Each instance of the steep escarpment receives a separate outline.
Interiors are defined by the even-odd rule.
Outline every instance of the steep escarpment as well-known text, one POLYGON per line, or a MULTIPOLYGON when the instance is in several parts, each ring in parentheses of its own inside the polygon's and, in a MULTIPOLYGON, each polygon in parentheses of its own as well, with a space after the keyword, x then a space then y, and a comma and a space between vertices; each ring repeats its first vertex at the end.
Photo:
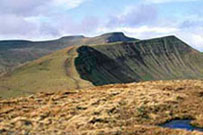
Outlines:
POLYGON ((170 79, 199 78, 203 78, 203 56, 201 53, 187 45, 187 44, 178 39, 174 36, 168 36, 168 37, 132 42, 115 43, 103 45, 89 46, 83 46, 77 49, 79 55, 75 61, 75 65, 78 72, 83 79, 90 81, 95 85, 100 85, 112 83, 122 83, 130 82, 148 80, 163 80, 170 79))
MULTIPOLYGON (((0 77, 0 97, 5 98, 33 94, 31 93, 42 92, 58 91, 66 89, 80 89, 97 85, 134 82, 149 80, 189 79, 203 79, 203 55, 175 37, 171 36, 155 39, 138 41, 122 42, 83 46, 73 46, 60 50, 24 65, 10 73, 0 77)), ((69 40, 67 36, 63 40, 69 40)))
MULTIPOLYGON (((119 63, 118 63, 113 59, 110 58, 106 55, 101 52, 100 52, 95 49, 90 47, 85 46, 78 49, 79 56, 75 61, 76 68, 81 75, 81 76, 83 79, 91 81, 95 85, 101 85, 107 83, 124 83, 128 82, 134 78, 129 78, 131 77, 126 75, 131 73, 134 73, 124 65, 123 66, 119 63)), ((138 81, 138 77, 136 80, 138 81)))

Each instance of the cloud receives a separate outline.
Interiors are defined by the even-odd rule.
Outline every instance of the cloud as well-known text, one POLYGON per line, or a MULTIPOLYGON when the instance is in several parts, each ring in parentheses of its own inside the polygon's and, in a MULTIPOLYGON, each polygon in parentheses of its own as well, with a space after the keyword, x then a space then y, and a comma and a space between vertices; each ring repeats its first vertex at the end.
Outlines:
POLYGON ((198 21, 191 21, 193 22, 187 21, 185 21, 178 27, 182 30, 180 31, 176 34, 189 44, 195 48, 199 50, 203 51, 203 21, 202 23, 198 21))
POLYGON ((193 28, 193 29, 199 27, 203 27, 203 20, 187 20, 183 21, 180 25, 180 27, 184 29, 188 29, 193 28))
POLYGON ((49 0, 45 1, 39 0, 0 0, 0 38, 3 39, 11 39, 11 38, 39 40, 59 37, 63 35, 77 35, 82 34, 90 36, 94 36, 100 34, 108 32, 120 31, 124 32, 128 35, 137 38, 144 39, 164 36, 171 35, 175 35, 179 37, 195 48, 203 51, 203 12, 198 12, 198 15, 196 11, 191 14, 185 13, 183 18, 179 19, 171 17, 167 17, 160 16, 160 12, 158 7, 155 3, 178 2, 176 1, 182 2, 193 1, 191 0, 143 0, 148 3, 128 6, 121 11, 117 14, 112 14, 100 20, 100 17, 88 15, 86 16, 82 16, 76 20, 74 16, 69 15, 67 11, 70 9, 76 8, 82 4, 86 2, 92 0, 49 0))
POLYGON ((203 51, 203 17, 194 15, 189 15, 181 20, 176 20, 173 18, 165 19, 167 18, 160 18, 158 13, 156 13, 156 17, 152 23, 148 23, 144 21, 144 18, 142 23, 138 23, 135 25, 129 24, 129 19, 126 20, 126 22, 121 22, 124 24, 118 24, 112 22, 111 24, 115 27, 113 27, 105 26, 98 29, 98 32, 104 33, 107 32, 120 31, 124 32, 128 35, 136 38, 143 39, 166 36, 170 35, 174 35, 181 39, 196 49, 203 51), (113 25, 113 24, 117 24, 116 25, 113 25), (126 24, 127 21, 127 26, 126 24))
POLYGON ((170 35, 172 33, 178 32, 180 30, 174 27, 166 27, 150 26, 151 27, 147 26, 140 26, 136 27, 133 27, 135 28, 129 27, 119 27, 111 29, 107 28, 101 28, 97 30, 103 33, 105 33, 111 31, 121 31, 126 33, 127 35, 142 39, 145 38, 145 39, 155 37, 170 35))
POLYGON ((30 0, 1 0, 0 3, 0 14, 5 14, 3 15, 7 14, 19 16, 26 16, 35 15, 37 13, 37 9, 42 6, 46 3, 45 1, 37 0, 34 1, 30 0))
POLYGON ((60 6, 71 9, 71 8, 75 8, 79 6, 84 2, 87 0, 53 0, 53 5, 58 6, 60 6))
POLYGON ((193 44, 194 47, 199 50, 203 51, 203 35, 190 35, 191 37, 191 42, 190 40, 191 44, 193 44))
POLYGON ((27 21, 22 17, 21 17, 14 15, 1 15, 0 22, 0 34, 5 35, 9 34, 7 35, 17 34, 15 33, 20 34, 25 34, 29 31, 34 31, 36 27, 35 24, 31 23, 32 22, 27 21))
POLYGON ((199 0, 144 0, 144 2, 151 3, 163 3, 176 2, 186 2, 197 1, 201 1, 199 0))
POLYGON ((194 48, 203 52, 203 32, 199 33, 187 32, 180 32, 176 34, 179 38, 180 38, 185 42, 194 48))
MULTIPOLYGON (((186 12, 185 16, 180 19, 179 19, 172 17, 168 17, 166 18, 162 16, 159 16, 160 11, 158 9, 155 4, 149 4, 151 5, 145 3, 140 5, 128 7, 126 11, 126 8, 121 14, 113 16, 111 16, 107 25, 98 29, 98 32, 105 32, 122 31, 126 33, 127 35, 132 36, 136 38, 143 39, 172 35, 175 35, 183 40, 193 47, 199 50, 203 51, 203 19, 202 14, 189 14, 186 12)), ((151 3, 178 2, 177 1, 181 2, 194 1, 192 0, 150 0, 151 3)))
POLYGON ((111 27, 120 26, 136 26, 146 24, 151 24, 156 21, 158 14, 157 16, 157 12, 156 7, 155 7, 152 5, 142 5, 144 4, 136 6, 131 6, 126 9, 123 14, 122 14, 115 16, 116 15, 111 16, 109 21, 107 25, 107 26, 111 27))
POLYGON ((59 10, 60 7, 60 10, 65 9, 70 9, 75 8, 82 4, 82 3, 86 1, 87 0, 45 0, 47 1, 43 0, 1 0, 0 3, 0 13, 3 14, 14 14, 20 16, 30 16, 43 15, 48 13, 46 12, 51 12, 54 10, 59 10))
MULTIPOLYGON (((5 37, 16 38, 20 37, 27 38, 36 38, 50 36, 56 37, 61 35, 61 33, 68 33, 72 31, 74 31, 73 28, 77 29, 77 28, 79 24, 77 24, 77 26, 71 17, 67 17, 67 10, 75 8, 79 6, 85 2, 90 0, 46 0, 48 1, 40 0, 1 0, 0 3, 0 37, 4 38, 5 37), (67 27, 65 32, 61 25, 65 26, 63 27, 67 27)), ((80 28, 84 28, 81 25, 80 28)))

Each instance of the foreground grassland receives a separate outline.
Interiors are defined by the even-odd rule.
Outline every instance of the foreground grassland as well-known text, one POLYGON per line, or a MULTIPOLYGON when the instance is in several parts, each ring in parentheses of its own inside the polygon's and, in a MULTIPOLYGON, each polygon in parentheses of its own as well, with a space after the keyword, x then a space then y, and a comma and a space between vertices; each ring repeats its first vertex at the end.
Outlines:
POLYGON ((5 135, 11 134, 12 135, 18 134, 27 135, 64 135, 68 134, 78 135, 82 134, 87 135, 103 135, 101 134, 110 135, 124 135, 122 134, 131 135, 131 134, 138 135, 202 135, 202 132, 195 131, 191 132, 183 130, 176 130, 158 127, 157 125, 173 119, 181 119, 186 118, 193 119, 192 124, 203 128, 203 80, 184 80, 178 81, 158 81, 111 85, 102 86, 79 90, 58 92, 40 93, 27 97, 17 98, 6 100, 0 100, 0 134, 5 135))

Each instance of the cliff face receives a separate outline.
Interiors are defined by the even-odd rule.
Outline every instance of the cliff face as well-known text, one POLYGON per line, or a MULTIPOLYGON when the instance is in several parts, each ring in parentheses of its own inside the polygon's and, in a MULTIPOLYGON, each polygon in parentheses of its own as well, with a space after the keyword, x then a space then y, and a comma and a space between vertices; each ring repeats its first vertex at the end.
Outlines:
POLYGON ((138 81, 149 80, 165 80, 170 79, 199 78, 203 78, 203 57, 201 53, 194 49, 189 46, 185 43, 173 36, 167 37, 133 42, 114 43, 105 45, 89 46, 83 46, 77 49, 79 54, 75 61, 75 65, 78 72, 83 79, 90 81, 95 85, 100 85, 112 83, 122 83, 138 81))

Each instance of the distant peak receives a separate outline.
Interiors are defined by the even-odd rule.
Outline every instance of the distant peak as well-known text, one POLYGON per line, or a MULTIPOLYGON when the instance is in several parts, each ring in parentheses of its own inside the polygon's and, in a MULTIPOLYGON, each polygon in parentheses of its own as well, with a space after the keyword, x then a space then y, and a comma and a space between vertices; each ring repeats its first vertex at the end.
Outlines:
POLYGON ((85 36, 81 35, 77 35, 73 36, 64 36, 59 39, 72 39, 85 38, 85 36))
POLYGON ((180 40, 181 41, 179 38, 174 35, 169 35, 167 36, 159 37, 148 39, 140 40, 143 41, 154 40, 167 39, 176 40, 180 40))
POLYGON ((179 38, 174 35, 169 35, 162 38, 174 38, 178 39, 179 38))
POLYGON ((178 42, 183 42, 181 39, 174 35, 170 35, 169 36, 161 37, 164 39, 171 40, 180 41, 178 42))
POLYGON ((111 33, 107 33, 100 35, 103 36, 109 36, 107 35, 111 36, 115 35, 113 36, 118 35, 124 36, 126 35, 122 32, 109 32, 111 33))
POLYGON ((129 37, 128 37, 122 32, 113 32, 109 33, 106 33, 98 37, 102 37, 106 38, 107 42, 108 43, 113 42, 124 41, 122 42, 129 41, 133 41, 137 40, 137 39, 129 37))

